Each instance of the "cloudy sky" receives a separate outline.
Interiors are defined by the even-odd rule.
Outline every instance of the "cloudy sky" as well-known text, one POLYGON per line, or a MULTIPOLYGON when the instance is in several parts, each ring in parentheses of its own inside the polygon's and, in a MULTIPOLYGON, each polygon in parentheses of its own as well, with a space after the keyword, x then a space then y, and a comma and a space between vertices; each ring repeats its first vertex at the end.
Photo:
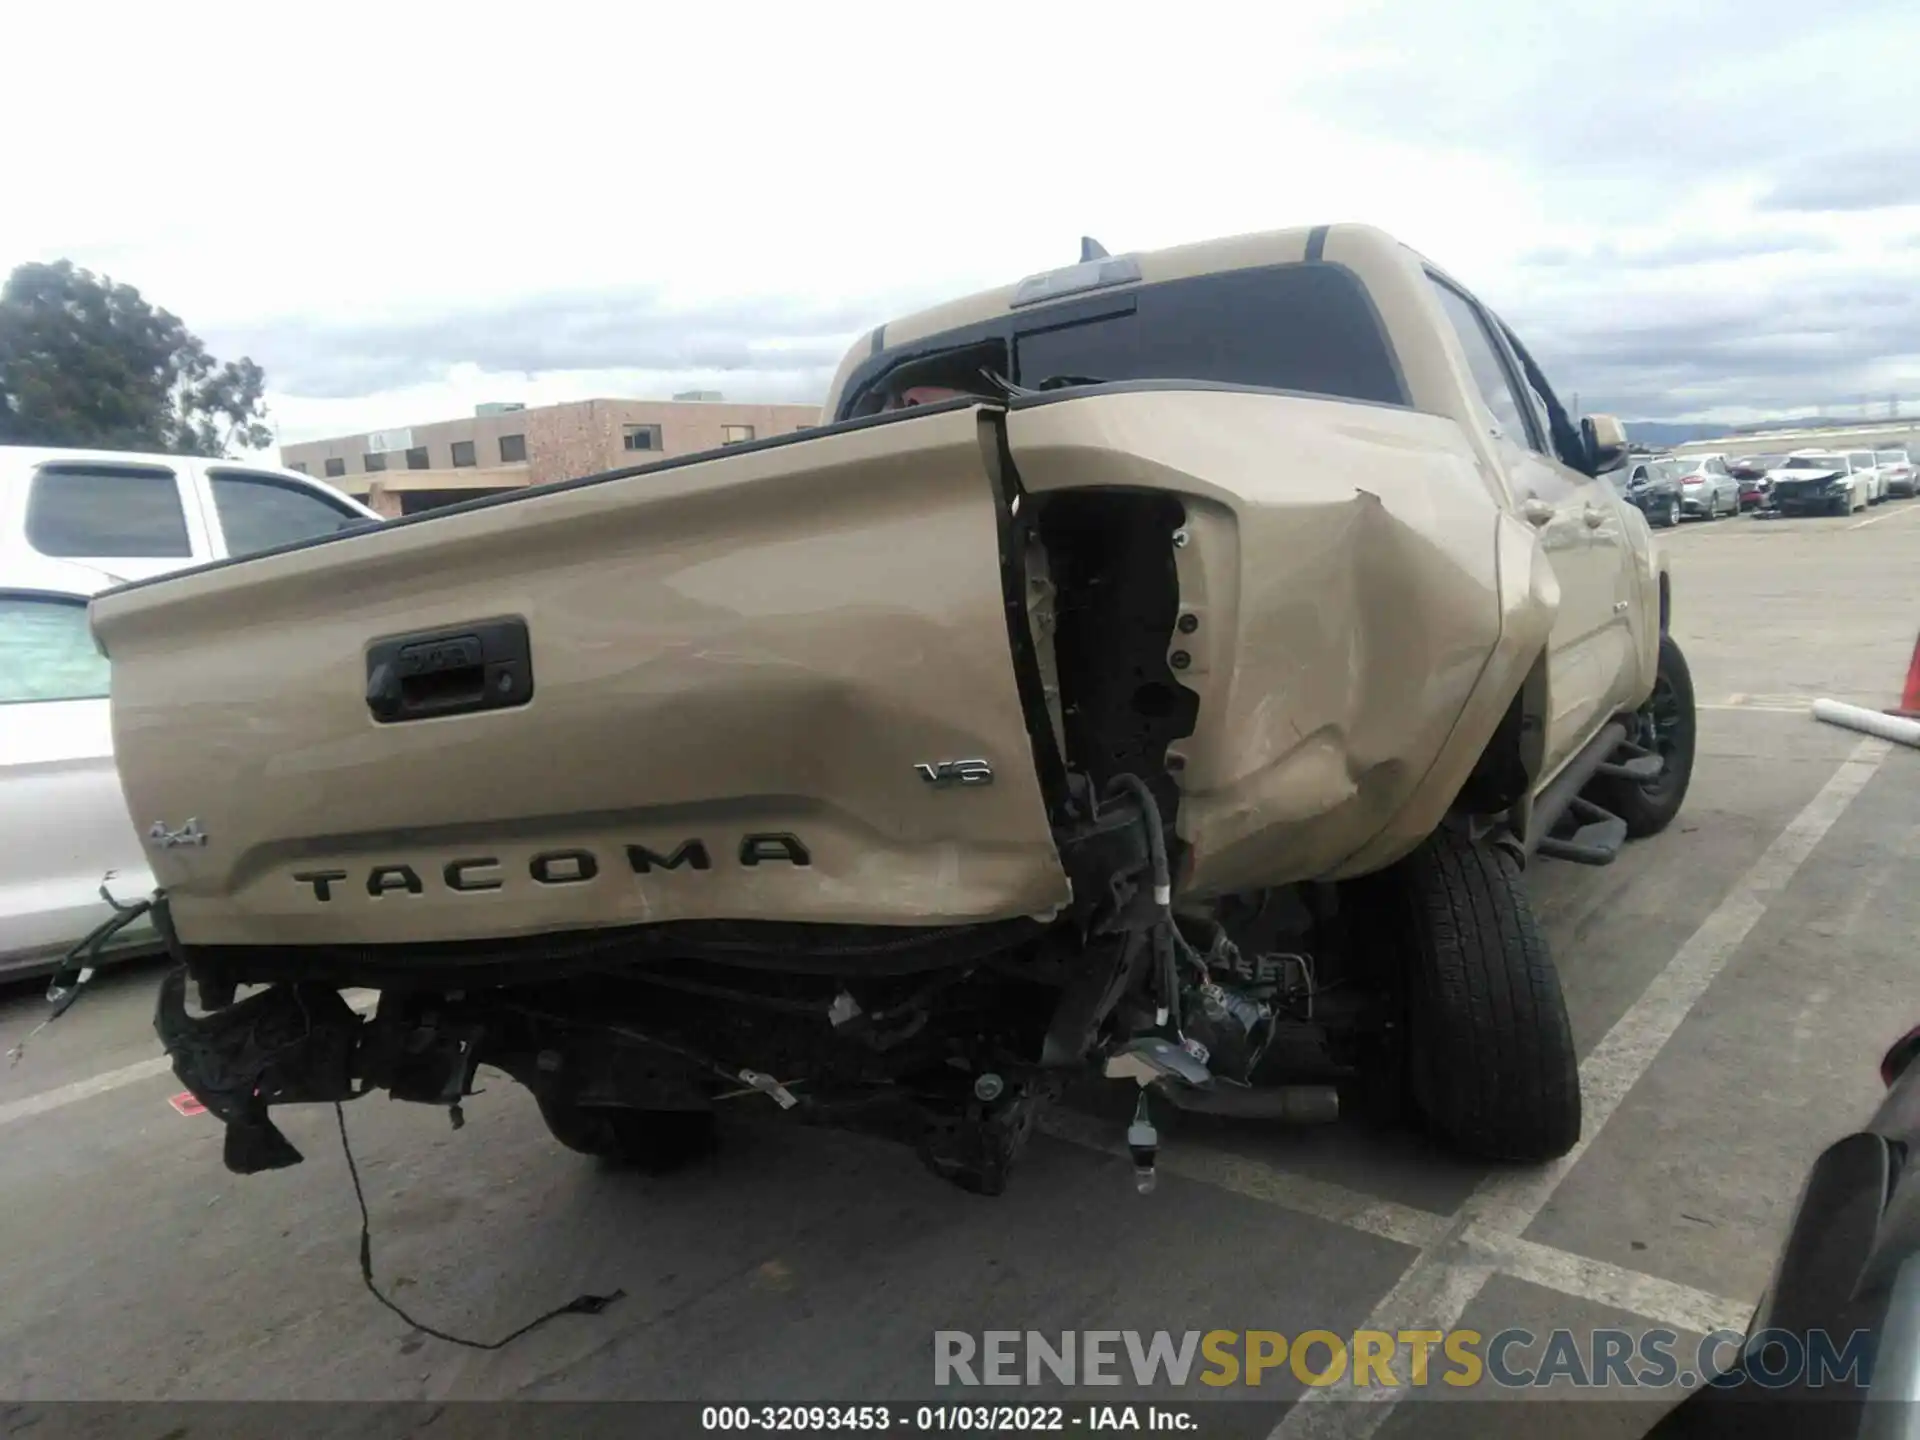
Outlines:
POLYGON ((9 12, 0 129, 7 137, 0 265, 64 256, 138 286, 229 357, 247 352, 268 369, 275 424, 286 441, 465 414, 475 402, 720 389, 733 399, 817 399, 848 340, 893 312, 1074 260, 1082 232, 1120 252, 1247 230, 1351 219, 1383 224, 1476 289, 1526 338, 1563 393, 1634 418, 1733 420, 1920 400, 1920 12, 1907 0, 1471 0, 1326 0, 1311 6, 1036 3, 1026 8, 885 3, 485 6, 336 0, 301 7, 71 3, 9 12))

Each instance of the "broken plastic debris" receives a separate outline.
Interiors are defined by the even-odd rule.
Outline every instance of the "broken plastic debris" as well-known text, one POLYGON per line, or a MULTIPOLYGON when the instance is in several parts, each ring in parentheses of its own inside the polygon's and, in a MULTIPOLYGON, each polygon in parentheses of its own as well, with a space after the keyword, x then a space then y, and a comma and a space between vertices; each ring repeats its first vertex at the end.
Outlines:
POLYGON ((782 1109, 791 1109, 798 1103, 796 1097, 783 1085, 772 1077, 750 1070, 741 1070, 738 1074, 738 1078, 747 1085, 768 1095, 778 1103, 782 1109))

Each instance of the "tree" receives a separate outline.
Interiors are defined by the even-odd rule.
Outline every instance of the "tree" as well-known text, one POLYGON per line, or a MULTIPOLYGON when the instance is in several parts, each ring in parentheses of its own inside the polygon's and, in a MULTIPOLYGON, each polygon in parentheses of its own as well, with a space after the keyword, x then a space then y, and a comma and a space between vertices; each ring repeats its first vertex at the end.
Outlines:
POLYGON ((19 265, 0 289, 0 442, 224 456, 236 445, 259 450, 272 442, 263 399, 265 372, 248 357, 220 364, 176 316, 147 302, 137 289, 62 261, 19 265))

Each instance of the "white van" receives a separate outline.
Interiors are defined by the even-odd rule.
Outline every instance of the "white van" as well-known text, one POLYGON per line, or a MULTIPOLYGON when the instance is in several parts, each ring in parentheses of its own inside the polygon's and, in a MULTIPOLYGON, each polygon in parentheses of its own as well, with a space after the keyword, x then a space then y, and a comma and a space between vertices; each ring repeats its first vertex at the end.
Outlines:
POLYGON ((0 581, 4 581, 9 556, 67 560, 124 580, 139 579, 381 521, 381 516, 362 503, 308 476, 267 464, 160 454, 0 446, 0 581))

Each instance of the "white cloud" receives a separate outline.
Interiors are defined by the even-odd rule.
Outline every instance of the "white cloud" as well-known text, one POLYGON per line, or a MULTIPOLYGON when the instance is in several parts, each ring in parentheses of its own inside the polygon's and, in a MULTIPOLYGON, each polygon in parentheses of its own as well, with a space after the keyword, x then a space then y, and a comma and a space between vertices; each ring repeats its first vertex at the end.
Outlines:
POLYGON ((38 138, 8 148, 10 206, 0 216, 0 265, 63 255, 138 285, 227 355, 247 350, 268 367, 276 419, 287 438, 427 420, 483 401, 716 388, 747 398, 813 398, 839 345, 890 313, 1070 260, 1082 232, 1121 250, 1283 225, 1365 218, 1399 234, 1500 306, 1566 388, 1649 417, 1805 406, 1920 383, 1913 316, 1912 175, 1920 172, 1920 132, 1896 56, 1920 38, 1920 16, 1895 3, 1816 8, 1774 0, 1660 6, 1649 0, 1481 0, 1472 19, 1413 0, 1290 8, 1188 3, 1171 12, 1054 4, 981 16, 851 0, 824 7, 627 7, 556 0, 499 17, 465 6, 344 1, 280 14, 218 0, 183 10, 125 3, 40 7, 8 19, 9 82, 0 92, 0 133, 38 138))

